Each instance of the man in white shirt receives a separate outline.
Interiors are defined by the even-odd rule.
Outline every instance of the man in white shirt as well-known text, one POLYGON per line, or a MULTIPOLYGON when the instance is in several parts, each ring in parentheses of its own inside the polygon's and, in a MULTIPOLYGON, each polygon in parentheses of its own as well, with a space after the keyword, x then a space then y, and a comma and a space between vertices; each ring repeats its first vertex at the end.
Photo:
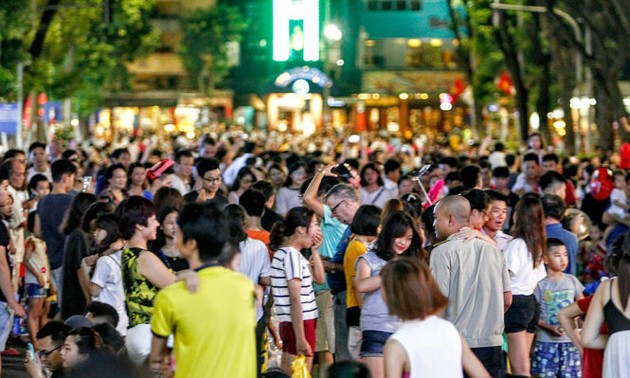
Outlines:
POLYGON ((401 175, 401 166, 400 162, 395 159, 388 159, 384 164, 384 174, 383 178, 385 187, 390 193, 392 198, 398 198, 399 193, 398 186, 398 181, 401 175))
POLYGON ((495 241, 497 248, 503 252, 508 243, 513 239, 510 235, 506 234, 502 230, 507 218, 508 209, 507 204, 507 198, 508 197, 497 191, 491 190, 485 190, 490 200, 490 204, 485 223, 483 226, 481 231, 487 235, 495 241))
POLYGON ((46 144, 41 142, 33 142, 29 147, 29 161, 34 165, 28 169, 27 176, 27 180, 29 180, 36 174, 42 174, 46 176, 49 181, 53 181, 49 162, 46 148, 46 144))

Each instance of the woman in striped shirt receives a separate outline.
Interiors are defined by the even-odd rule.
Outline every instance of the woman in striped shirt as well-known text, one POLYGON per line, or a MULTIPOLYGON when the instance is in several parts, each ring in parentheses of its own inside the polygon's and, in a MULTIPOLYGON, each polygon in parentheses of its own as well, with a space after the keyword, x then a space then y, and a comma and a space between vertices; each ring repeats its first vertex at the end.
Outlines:
POLYGON ((318 313, 312 282, 323 283, 325 279, 324 270, 318 250, 322 240, 322 234, 316 218, 312 211, 304 207, 295 207, 290 210, 283 221, 277 222, 271 230, 270 241, 270 247, 275 251, 271 266, 272 291, 277 313, 280 323, 280 336, 283 341, 282 367, 285 372, 290 373, 290 365, 295 357, 302 354, 306 356, 309 369, 311 369, 316 336, 315 330, 318 313), (300 251, 309 248, 311 252, 310 262, 300 251))

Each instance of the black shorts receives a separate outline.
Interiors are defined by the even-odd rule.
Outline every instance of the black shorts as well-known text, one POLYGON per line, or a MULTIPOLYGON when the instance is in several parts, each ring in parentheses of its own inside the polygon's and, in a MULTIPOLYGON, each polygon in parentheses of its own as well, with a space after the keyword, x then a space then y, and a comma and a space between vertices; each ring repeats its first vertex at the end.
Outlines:
POLYGON ((349 327, 354 326, 358 327, 360 326, 360 322, 361 308, 358 306, 355 306, 347 308, 346 313, 346 325, 349 327))
POLYGON ((534 333, 536 329, 539 317, 539 309, 534 294, 530 295, 514 295, 511 306, 509 308, 504 317, 505 327, 505 333, 513 333, 522 331, 526 331, 529 333, 534 333))

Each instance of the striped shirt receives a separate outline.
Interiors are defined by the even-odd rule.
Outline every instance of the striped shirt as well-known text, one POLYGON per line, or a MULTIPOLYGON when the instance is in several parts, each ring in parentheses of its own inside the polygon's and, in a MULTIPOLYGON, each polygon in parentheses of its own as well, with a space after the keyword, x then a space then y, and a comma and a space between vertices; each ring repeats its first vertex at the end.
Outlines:
POLYGON ((313 283, 312 277, 307 259, 298 251, 294 248, 290 247, 285 247, 275 251, 271 266, 272 291, 276 307, 276 311, 279 321, 290 322, 291 309, 289 292, 288 287, 288 281, 292 279, 299 279, 301 282, 301 297, 303 320, 317 319, 318 315, 317 307, 312 283, 313 283))

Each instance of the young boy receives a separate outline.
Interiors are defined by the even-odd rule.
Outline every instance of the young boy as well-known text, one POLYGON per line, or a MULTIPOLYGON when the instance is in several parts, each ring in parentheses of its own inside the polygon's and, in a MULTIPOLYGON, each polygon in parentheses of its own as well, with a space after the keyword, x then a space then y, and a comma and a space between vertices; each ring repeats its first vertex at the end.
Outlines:
POLYGON ((610 195, 610 205, 605 212, 612 221, 605 231, 603 237, 605 243, 608 237, 618 223, 620 223, 630 227, 630 216, 628 212, 630 208, 626 194, 627 184, 626 176, 623 170, 616 170, 613 174, 613 183, 614 187, 610 195))
POLYGON ((581 363, 579 351, 573 344, 560 325, 557 314, 563 308, 577 300, 584 298, 583 292, 584 288, 575 276, 563 273, 568 264, 567 248, 561 240, 550 237, 547 241, 547 251, 543 258, 547 269, 547 277, 539 282, 534 294, 540 307, 540 315, 532 364, 532 374, 541 377, 581 377, 581 363))

